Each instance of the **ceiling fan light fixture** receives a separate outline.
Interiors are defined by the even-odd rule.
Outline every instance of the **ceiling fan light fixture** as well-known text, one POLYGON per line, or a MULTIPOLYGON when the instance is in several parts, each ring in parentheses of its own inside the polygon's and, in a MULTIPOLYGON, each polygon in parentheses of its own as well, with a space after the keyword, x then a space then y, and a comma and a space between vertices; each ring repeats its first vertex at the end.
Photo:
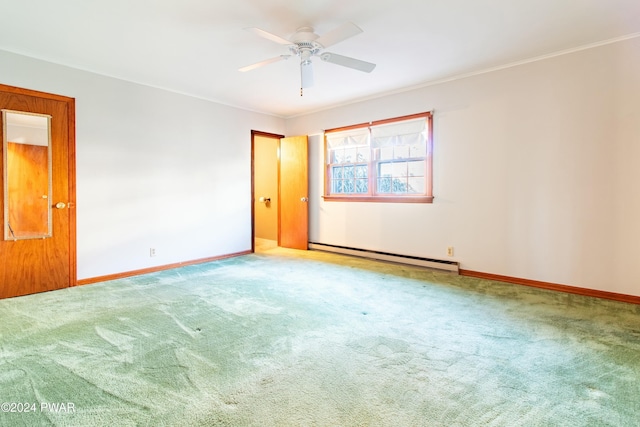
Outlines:
POLYGON ((314 86, 313 69, 312 64, 310 59, 301 63, 300 67, 301 77, 301 81, 300 96, 303 97, 303 89, 305 89, 314 86))
POLYGON ((301 65, 304 65, 311 64, 311 58, 313 54, 311 50, 304 48, 300 50, 299 54, 301 61, 301 65))
POLYGON ((307 88, 312 87, 314 83, 313 72, 311 61, 305 64, 301 64, 301 88, 307 88))

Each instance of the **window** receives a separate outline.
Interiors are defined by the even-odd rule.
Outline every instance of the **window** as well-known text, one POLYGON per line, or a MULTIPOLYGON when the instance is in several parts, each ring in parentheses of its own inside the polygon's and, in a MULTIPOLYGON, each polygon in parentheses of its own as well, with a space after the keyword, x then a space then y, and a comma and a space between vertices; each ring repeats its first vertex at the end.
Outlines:
POLYGON ((432 113, 419 114, 325 131, 325 201, 401 202, 431 203, 433 199, 432 190, 432 113))

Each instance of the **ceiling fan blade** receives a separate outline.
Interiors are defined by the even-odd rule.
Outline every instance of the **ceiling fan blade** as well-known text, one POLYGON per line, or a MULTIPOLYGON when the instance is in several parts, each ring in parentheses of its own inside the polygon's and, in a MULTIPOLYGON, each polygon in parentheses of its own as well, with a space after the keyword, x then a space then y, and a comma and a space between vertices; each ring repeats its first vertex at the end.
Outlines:
POLYGON ((320 55, 320 57, 323 61, 328 62, 350 68, 369 73, 376 67, 376 64, 371 63, 353 58, 332 53, 327 52, 320 55))
POLYGON ((356 35, 364 31, 354 24, 350 22, 346 22, 346 23, 335 29, 321 36, 314 41, 326 48, 356 35))
POLYGON ((302 63, 301 64, 301 89, 312 87, 314 83, 313 70, 311 61, 307 61, 302 63))
POLYGON ((294 43, 279 36, 258 28, 252 27, 250 28, 246 28, 246 30, 250 31, 268 40, 281 44, 286 45, 290 45, 294 44, 294 43))
POLYGON ((242 72, 246 72, 275 62, 288 59, 291 55, 280 55, 280 56, 261 61, 238 69, 238 71, 242 72))

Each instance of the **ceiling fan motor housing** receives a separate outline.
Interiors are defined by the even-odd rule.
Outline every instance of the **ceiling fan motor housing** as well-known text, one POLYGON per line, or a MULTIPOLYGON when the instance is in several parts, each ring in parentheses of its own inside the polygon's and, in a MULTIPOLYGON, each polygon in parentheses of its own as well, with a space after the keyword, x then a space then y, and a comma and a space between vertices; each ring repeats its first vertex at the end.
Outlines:
POLYGON ((300 27, 291 37, 290 39, 294 45, 290 46, 289 49, 292 54, 301 57, 301 64, 307 64, 311 62, 311 57, 318 54, 322 47, 319 43, 315 42, 318 36, 311 27, 300 27))
POLYGON ((318 44, 313 42, 298 42, 294 45, 290 46, 289 50, 292 54, 300 57, 302 63, 310 61, 311 57, 318 54, 322 47, 318 44))
POLYGON ((296 30, 296 32, 290 37, 290 41, 296 44, 300 42, 311 42, 315 40, 319 37, 314 31, 312 27, 301 27, 296 30))

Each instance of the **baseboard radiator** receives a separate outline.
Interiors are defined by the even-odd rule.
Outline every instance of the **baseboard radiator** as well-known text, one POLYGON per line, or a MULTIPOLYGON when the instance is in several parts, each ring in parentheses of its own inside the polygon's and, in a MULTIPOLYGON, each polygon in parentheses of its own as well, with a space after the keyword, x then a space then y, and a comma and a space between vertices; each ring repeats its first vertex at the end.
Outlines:
POLYGON ((451 261, 402 255, 376 251, 333 245, 319 243, 309 242, 308 247, 312 250, 317 250, 343 254, 367 258, 412 265, 448 271, 459 274, 459 263, 455 261, 451 261))

